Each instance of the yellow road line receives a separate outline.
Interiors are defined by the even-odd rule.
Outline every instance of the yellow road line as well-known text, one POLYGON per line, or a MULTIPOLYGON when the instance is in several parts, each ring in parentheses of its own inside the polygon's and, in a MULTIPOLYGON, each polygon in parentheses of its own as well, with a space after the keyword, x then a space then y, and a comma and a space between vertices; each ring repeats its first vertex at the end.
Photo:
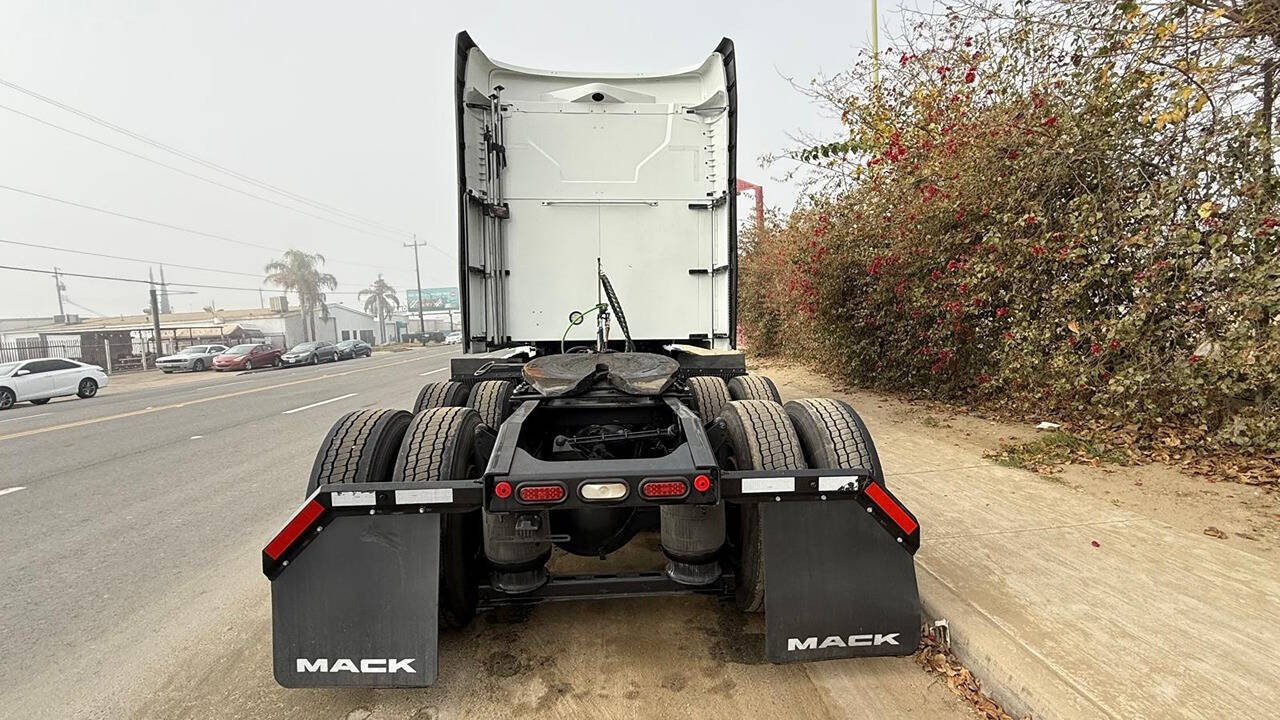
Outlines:
POLYGON ((173 409, 177 409, 214 401, 337 377, 400 365, 441 356, 448 353, 415 358, 373 366, 363 367, 341 372, 312 377, 261 387, 240 390, 218 395, 199 398, 163 406, 155 406, 133 411, 70 422, 58 425, 32 429, 0 436, 0 441, 10 440, 43 433, 73 428, 173 409))

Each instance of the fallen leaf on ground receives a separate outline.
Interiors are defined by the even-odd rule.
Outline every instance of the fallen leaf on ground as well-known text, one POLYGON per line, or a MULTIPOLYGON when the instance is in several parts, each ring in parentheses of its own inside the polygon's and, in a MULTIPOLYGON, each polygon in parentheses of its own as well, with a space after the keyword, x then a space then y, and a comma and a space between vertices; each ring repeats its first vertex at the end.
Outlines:
POLYGON ((1100 547, 1100 543, 1096 540, 1092 540, 1091 543, 1092 547, 1098 548, 1100 547))
POLYGON ((1219 539, 1224 539, 1228 537, 1227 533, 1213 526, 1209 526, 1203 530, 1203 534, 1219 539))

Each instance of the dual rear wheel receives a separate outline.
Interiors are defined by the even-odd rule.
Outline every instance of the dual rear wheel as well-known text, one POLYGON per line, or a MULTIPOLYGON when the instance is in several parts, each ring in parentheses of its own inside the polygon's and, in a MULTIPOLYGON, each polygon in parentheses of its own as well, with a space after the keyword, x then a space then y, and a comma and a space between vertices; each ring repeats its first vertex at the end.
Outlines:
MULTIPOLYGON (((783 404, 776 386, 767 376, 749 374, 731 378, 728 382, 712 377, 695 377, 688 380, 695 410, 705 423, 721 418, 725 424, 729 450, 726 464, 738 470, 780 470, 814 468, 868 469, 880 483, 883 479, 879 460, 869 433, 858 414, 844 401, 826 398, 794 400, 783 404)), ((762 529, 759 504, 749 503, 729 508, 729 539, 731 551, 737 562, 738 578, 735 601, 746 613, 763 610, 765 582, 762 529)))
MULTIPOLYGON (((354 411, 343 416, 328 433, 315 460, 307 488, 308 496, 322 485, 333 483, 398 482, 428 482, 475 477, 478 473, 472 451, 474 434, 481 421, 479 414, 467 407, 438 407, 426 409, 415 415, 403 410, 375 409, 354 411)), ((441 513, 439 621, 442 628, 464 627, 474 616, 477 603, 478 572, 484 567, 480 538, 480 511, 462 513, 441 513)))
MULTIPOLYGON (((322 484, 388 481, 427 482, 475 477, 480 473, 472 450, 474 434, 482 423, 496 429, 509 413, 513 382, 487 380, 468 389, 457 382, 431 383, 421 390, 413 413, 401 410, 358 410, 343 416, 328 433, 316 458, 307 487, 307 496, 322 484)), ((767 397, 727 398, 734 385, 717 378, 701 377, 689 378, 696 412, 706 421, 724 419, 728 439, 727 469, 772 470, 815 468, 867 469, 883 484, 883 473, 872 439, 859 415, 845 402, 832 399, 802 399, 780 404, 774 384, 766 378, 747 376, 735 394, 756 393, 767 397)), ((485 567, 482 539, 482 515, 478 511, 442 514, 439 620, 442 627, 464 627, 475 614, 478 585, 485 567)), ((729 545, 737 566, 736 605, 747 613, 763 610, 765 578, 760 507, 752 502, 730 508, 729 545)))
POLYGON ((478 413, 483 423, 495 431, 511 413, 511 401, 515 386, 514 382, 507 380, 478 381, 468 389, 465 384, 454 381, 435 382, 424 385, 417 397, 414 409, 415 414, 429 408, 448 407, 470 407, 478 413))

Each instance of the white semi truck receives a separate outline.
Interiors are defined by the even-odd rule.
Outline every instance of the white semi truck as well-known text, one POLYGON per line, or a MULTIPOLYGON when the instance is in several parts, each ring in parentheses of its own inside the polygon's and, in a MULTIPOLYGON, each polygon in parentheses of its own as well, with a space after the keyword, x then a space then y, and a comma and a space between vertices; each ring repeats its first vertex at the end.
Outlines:
POLYGON ((749 373, 735 345, 736 265, 735 202, 737 95, 734 44, 727 38, 700 64, 669 73, 619 74, 533 70, 491 60, 463 32, 457 37, 456 78, 459 262, 466 353, 452 360, 450 380, 424 385, 411 410, 365 409, 341 417, 320 444, 302 506, 262 551, 264 571, 272 586, 275 677, 283 686, 415 687, 436 680, 438 632, 464 626, 479 612, 506 605, 689 593, 731 598, 743 612, 765 612, 766 656, 776 662, 911 653, 918 645, 919 607, 912 556, 919 545, 919 522, 887 488, 872 439, 853 408, 831 398, 782 401, 770 379, 749 373), (553 552, 606 557, 643 532, 658 532, 666 567, 651 572, 561 577, 547 570, 553 552))

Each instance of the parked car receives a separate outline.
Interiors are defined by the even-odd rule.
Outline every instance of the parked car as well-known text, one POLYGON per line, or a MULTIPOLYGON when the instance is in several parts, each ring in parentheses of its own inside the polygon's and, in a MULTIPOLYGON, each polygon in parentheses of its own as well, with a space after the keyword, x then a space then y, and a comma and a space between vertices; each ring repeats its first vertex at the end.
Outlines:
POLYGON ((449 345, 462 343, 462 333, 459 331, 455 331, 449 333, 445 338, 444 343, 449 345))
POLYGON ((218 371, 235 370, 249 370, 273 366, 280 367, 282 350, 265 344, 256 344, 251 343, 234 346, 213 359, 213 368, 218 371))
POLYGON ((227 346, 214 344, 215 345, 199 345, 186 348, 173 355, 158 358, 155 362, 156 367, 167 373, 178 371, 190 371, 199 372, 211 367, 214 358, 228 350, 227 346))
POLYGON ((45 404, 54 397, 76 395, 83 399, 94 397, 100 388, 108 385, 108 377, 100 366, 62 358, 40 359, 0 363, 0 410, 7 410, 18 402, 28 401, 37 405, 45 404))
POLYGON ((336 345, 339 359, 351 359, 359 357, 367 357, 371 356, 372 348, 369 344, 361 340, 355 339, 341 341, 336 345))
POLYGON ((313 341, 298 344, 282 355, 281 360, 282 365, 314 365, 320 362, 332 362, 339 359, 339 352, 334 343, 327 341, 313 341))

